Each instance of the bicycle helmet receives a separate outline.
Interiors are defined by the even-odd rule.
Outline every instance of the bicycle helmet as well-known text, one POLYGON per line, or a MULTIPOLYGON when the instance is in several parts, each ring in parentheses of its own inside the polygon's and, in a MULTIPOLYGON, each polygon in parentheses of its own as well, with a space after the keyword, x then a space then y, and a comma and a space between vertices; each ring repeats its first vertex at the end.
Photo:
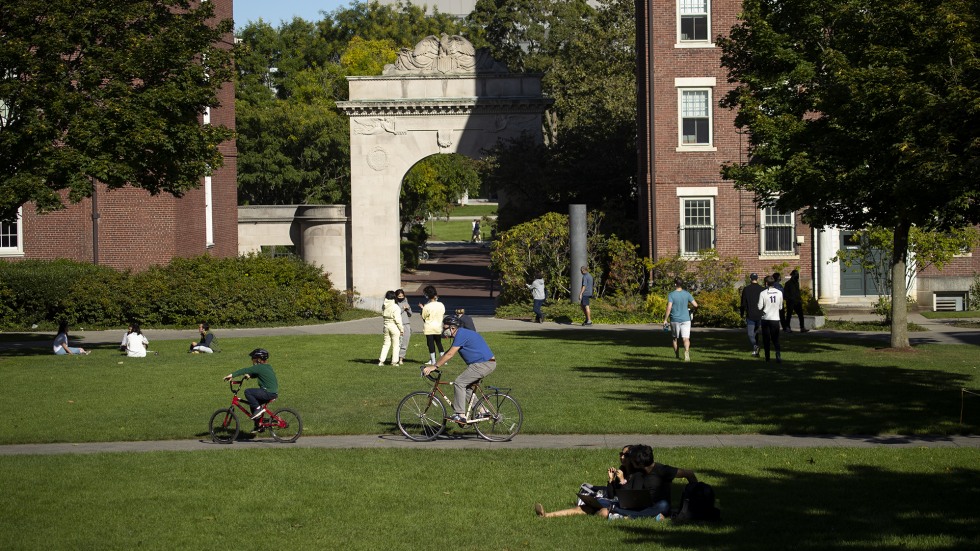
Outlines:
POLYGON ((249 356, 254 359, 259 359, 263 361, 268 360, 270 355, 268 351, 262 348, 258 348, 250 352, 249 356))
POLYGON ((449 326, 458 327, 461 325, 460 321, 458 317, 454 315, 448 315, 443 318, 443 326, 449 326))

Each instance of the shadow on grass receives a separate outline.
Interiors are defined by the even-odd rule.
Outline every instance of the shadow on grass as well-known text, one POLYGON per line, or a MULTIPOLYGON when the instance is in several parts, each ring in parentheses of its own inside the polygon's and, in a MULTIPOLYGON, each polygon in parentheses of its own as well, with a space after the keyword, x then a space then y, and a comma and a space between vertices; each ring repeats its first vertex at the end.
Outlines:
POLYGON ((952 469, 943 474, 920 474, 900 473, 866 465, 849 465, 840 473, 805 473, 806 467, 772 468, 766 477, 712 474, 723 520, 716 524, 686 525, 661 524, 650 520, 622 521, 616 527, 625 544, 654 544, 673 549, 752 550, 765 549, 860 549, 893 550, 914 548, 927 549, 976 549, 980 542, 980 470, 952 469))
POLYGON ((895 352, 871 348, 864 341, 847 356, 841 355, 843 341, 799 336, 783 339, 784 363, 778 364, 749 356, 745 334, 719 331, 694 334, 690 363, 674 359, 669 337, 656 332, 635 331, 591 333, 587 330, 545 335, 528 332, 521 335, 527 338, 568 339, 569 344, 583 340, 618 347, 625 352, 616 358, 603 360, 604 365, 572 364, 570 368, 584 377, 606 378, 633 382, 601 395, 604 399, 623 403, 623 409, 684 416, 708 422, 747 426, 746 431, 774 434, 876 434, 887 433, 920 434, 976 433, 980 427, 975 424, 959 424, 960 389, 972 380, 968 375, 927 368, 912 369, 898 365, 924 352, 895 352), (833 358, 854 357, 862 363, 844 363, 833 358))

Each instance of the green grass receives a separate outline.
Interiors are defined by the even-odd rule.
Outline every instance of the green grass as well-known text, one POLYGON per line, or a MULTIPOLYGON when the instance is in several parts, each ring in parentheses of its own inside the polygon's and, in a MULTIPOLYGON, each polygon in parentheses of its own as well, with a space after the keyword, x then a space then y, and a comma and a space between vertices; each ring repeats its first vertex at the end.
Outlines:
MULTIPOLYGON (((891 327, 890 322, 881 321, 864 321, 842 320, 826 320, 823 329, 843 331, 860 331, 883 332, 890 332, 891 327)), ((910 321, 907 325, 908 331, 913 332, 926 331, 926 328, 910 321)))
MULTIPOLYGON (((425 225, 430 232, 429 241, 470 241, 472 236, 472 222, 466 220, 458 221, 454 220, 447 222, 444 219, 440 220, 432 220, 425 225)), ((485 237, 489 234, 489 229, 486 229, 482 232, 485 237)))
MULTIPOLYGON (((238 548, 389 550, 443 548, 469 550, 630 549, 681 550, 976 549, 980 542, 980 476, 975 449, 746 449, 656 449, 657 461, 696 470, 700 479, 714 485, 723 522, 709 525, 678 525, 650 520, 606 521, 596 517, 536 518, 531 508, 538 501, 550 510, 572 506, 574 493, 582 482, 600 483, 623 441, 608 450, 513 450, 499 444, 485 450, 438 450, 419 443, 406 449, 333 450, 241 444, 218 446, 215 451, 0 457, 5 489, 0 494, 0 540, 6 550, 63 549, 181 549, 224 550, 238 548)), ((674 486, 675 506, 681 487, 674 486)))
POLYGON ((945 319, 968 318, 980 318, 980 311, 973 310, 973 311, 940 312, 926 311, 919 312, 922 316, 928 319, 945 319))
POLYGON ((456 206, 451 212, 450 216, 467 216, 477 218, 487 215, 493 216, 497 214, 498 205, 494 203, 489 204, 479 203, 473 203, 465 206, 456 206))
MULTIPOLYGON (((674 359, 667 335, 655 330, 600 331, 571 329, 559 332, 537 331, 485 334, 500 364, 487 383, 511 388, 525 410, 524 433, 596 433, 672 434, 755 433, 921 434, 976 433, 980 425, 980 402, 966 403, 965 425, 959 425, 959 388, 980 388, 976 347, 964 345, 922 345, 907 353, 875 348, 870 341, 808 335, 783 338, 784 364, 768 364, 749 355, 742 330, 694 332, 691 364, 674 359)), ((284 337, 222 338, 220 355, 188 355, 185 341, 150 341, 159 355, 140 359, 123 357, 108 344, 87 356, 54 356, 48 348, 5 351, 0 360, 0 377, 10 392, 0 443, 183 439, 205 437, 210 413, 229 404, 231 395, 221 377, 249 364, 246 353, 259 345, 269 349, 281 384, 279 407, 296 408, 303 416, 306 434, 396 434, 394 411, 402 396, 425 387, 413 363, 426 360, 424 338, 413 336, 406 367, 377 366, 381 335, 309 335, 284 337)), ((462 362, 455 358, 445 370, 449 378, 459 373, 462 362)))

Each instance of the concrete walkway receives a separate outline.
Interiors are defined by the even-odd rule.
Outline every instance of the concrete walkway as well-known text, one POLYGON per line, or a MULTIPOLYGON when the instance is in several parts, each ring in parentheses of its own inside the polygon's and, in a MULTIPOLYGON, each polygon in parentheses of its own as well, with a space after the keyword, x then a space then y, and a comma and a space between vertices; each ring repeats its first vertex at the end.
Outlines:
POLYGON ((371 448, 387 448, 429 450, 460 449, 491 450, 518 449, 614 449, 633 442, 648 443, 656 448, 696 447, 703 448, 732 447, 762 448, 771 447, 794 448, 836 447, 843 448, 980 448, 980 436, 918 436, 884 435, 877 436, 797 435, 648 435, 625 434, 617 435, 519 435, 509 442, 491 442, 483 440, 471 431, 464 431, 455 436, 443 437, 431 442, 413 442, 399 435, 357 435, 301 437, 297 442, 290 444, 277 443, 269 437, 238 441, 230 445, 218 444, 205 440, 34 444, 0 446, 0 455, 45 455, 106 453, 110 452, 211 451, 258 449, 313 448, 336 449, 371 448))

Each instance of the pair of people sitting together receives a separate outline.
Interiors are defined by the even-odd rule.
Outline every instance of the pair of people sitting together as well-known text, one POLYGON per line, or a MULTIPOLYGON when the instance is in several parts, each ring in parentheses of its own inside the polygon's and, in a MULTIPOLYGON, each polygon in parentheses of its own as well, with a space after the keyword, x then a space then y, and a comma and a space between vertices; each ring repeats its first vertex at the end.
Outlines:
POLYGON ((539 502, 534 506, 536 514, 541 517, 553 517, 594 514, 610 519, 656 517, 659 521, 671 515, 671 501, 672 483, 675 478, 685 478, 689 483, 698 482, 693 471, 656 463, 650 446, 638 444, 624 447, 620 454, 620 467, 608 469, 608 486, 602 495, 597 495, 587 503, 580 498, 576 507, 547 513, 539 502), (649 492, 649 505, 639 509, 628 509, 621 506, 615 495, 617 489, 636 490, 649 492))

